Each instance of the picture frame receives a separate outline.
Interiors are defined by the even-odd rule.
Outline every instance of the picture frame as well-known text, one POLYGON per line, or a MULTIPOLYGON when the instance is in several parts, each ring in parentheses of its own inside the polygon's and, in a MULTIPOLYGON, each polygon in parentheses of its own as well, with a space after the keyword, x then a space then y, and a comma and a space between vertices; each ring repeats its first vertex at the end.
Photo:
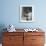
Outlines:
POLYGON ((34 20, 34 6, 32 5, 20 5, 20 22, 33 22, 34 20))

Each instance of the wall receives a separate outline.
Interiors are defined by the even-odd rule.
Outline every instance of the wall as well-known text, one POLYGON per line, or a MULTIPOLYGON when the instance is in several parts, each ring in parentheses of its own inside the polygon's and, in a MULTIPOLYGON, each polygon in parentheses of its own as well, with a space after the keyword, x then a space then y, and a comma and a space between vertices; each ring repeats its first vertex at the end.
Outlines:
POLYGON ((38 27, 40 24, 41 27, 45 27, 46 29, 46 20, 45 22, 46 18, 46 7, 45 3, 46 5, 46 0, 2 0, 0 1, 1 3, 1 9, 0 22, 0 26, 2 24, 6 26, 10 24, 12 24, 17 28, 25 28, 34 27, 38 27), (19 6, 21 5, 34 5, 34 11, 35 21, 30 23, 21 23, 19 19, 20 13, 19 15, 20 10, 19 12, 19 6))

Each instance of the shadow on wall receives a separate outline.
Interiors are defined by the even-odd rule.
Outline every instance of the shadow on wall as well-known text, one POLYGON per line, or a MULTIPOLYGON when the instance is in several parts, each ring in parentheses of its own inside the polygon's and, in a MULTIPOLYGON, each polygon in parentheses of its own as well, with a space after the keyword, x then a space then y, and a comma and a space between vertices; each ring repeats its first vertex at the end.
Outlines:
POLYGON ((7 27, 3 24, 0 24, 0 43, 2 43, 2 36, 4 35, 1 33, 6 31, 7 30, 2 30, 7 27))

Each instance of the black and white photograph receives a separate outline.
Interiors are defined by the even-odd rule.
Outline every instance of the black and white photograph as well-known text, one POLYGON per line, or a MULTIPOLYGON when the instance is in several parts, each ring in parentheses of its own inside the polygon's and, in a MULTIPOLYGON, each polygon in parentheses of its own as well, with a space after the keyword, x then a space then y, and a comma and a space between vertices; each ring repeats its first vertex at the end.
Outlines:
POLYGON ((23 22, 32 22, 33 21, 34 11, 32 10, 34 10, 32 5, 21 5, 20 8, 20 21, 23 22))

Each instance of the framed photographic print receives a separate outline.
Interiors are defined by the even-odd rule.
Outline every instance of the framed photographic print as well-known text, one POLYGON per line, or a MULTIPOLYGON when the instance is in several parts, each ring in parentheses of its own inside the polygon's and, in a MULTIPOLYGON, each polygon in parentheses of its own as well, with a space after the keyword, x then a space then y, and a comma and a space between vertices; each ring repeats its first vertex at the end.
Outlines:
POLYGON ((32 22, 34 19, 34 6, 32 5, 20 5, 20 22, 32 22))

